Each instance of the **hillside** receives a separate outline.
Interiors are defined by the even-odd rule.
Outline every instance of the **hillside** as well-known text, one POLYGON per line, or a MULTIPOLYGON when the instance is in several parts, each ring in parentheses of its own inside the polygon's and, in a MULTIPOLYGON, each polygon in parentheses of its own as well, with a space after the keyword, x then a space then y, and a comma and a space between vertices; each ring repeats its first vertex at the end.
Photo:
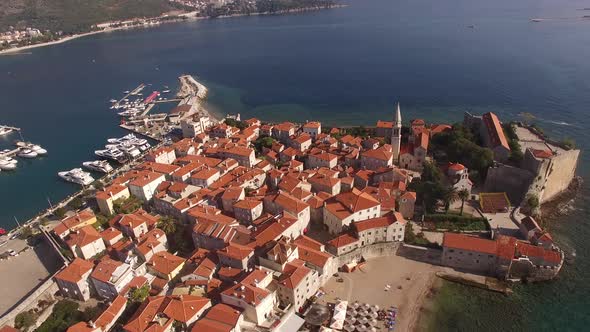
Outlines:
POLYGON ((62 31, 67 34, 88 31, 93 24, 113 20, 119 20, 137 17, 153 17, 174 9, 167 0, 0 0, 0 31, 6 31, 9 26, 22 27, 34 27, 41 30, 62 31))

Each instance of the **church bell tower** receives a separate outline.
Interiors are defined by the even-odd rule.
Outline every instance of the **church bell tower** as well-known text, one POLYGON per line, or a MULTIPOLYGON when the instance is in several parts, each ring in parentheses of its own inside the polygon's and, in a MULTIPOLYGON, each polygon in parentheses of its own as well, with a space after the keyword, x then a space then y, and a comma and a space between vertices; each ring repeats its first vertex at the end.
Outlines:
POLYGON ((391 142, 394 163, 398 163, 399 159, 401 143, 401 132, 402 124, 400 106, 397 102, 397 106, 392 127, 392 131, 391 142))

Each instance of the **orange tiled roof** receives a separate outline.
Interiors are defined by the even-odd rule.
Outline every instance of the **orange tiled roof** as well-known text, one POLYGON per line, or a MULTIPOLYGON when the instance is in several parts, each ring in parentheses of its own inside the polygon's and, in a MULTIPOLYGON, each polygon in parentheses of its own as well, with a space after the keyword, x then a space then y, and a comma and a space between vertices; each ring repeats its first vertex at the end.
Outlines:
POLYGON ((89 272, 93 269, 94 265, 93 263, 80 258, 75 258, 72 262, 56 275, 55 278, 67 281, 72 283, 76 283, 83 279, 84 275, 89 272))

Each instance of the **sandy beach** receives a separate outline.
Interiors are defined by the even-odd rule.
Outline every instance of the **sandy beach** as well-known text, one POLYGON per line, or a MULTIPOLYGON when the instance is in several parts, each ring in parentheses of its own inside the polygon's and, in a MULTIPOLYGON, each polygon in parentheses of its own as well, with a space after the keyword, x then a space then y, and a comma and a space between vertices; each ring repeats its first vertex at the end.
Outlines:
MULTIPOLYGON (((337 297, 352 302, 357 301, 386 308, 393 306, 399 308, 399 316, 395 327, 395 331, 413 331, 417 329, 423 305, 426 299, 436 290, 432 289, 438 284, 435 273, 444 269, 442 267, 406 258, 399 255, 376 258, 369 260, 360 268, 351 273, 338 273, 344 281, 340 283, 333 277, 323 288, 327 294, 320 299, 320 303, 335 302, 337 297), (391 285, 390 289, 386 291, 386 285, 391 285)), ((380 331, 388 331, 383 326, 380 331)))

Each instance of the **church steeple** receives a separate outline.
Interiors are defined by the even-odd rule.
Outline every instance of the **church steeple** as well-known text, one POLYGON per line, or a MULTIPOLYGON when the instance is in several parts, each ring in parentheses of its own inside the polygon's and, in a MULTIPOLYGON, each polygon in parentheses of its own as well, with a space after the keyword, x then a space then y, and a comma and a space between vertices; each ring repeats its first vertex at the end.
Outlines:
POLYGON ((401 128, 402 124, 401 116, 400 105, 398 101, 397 106, 394 121, 394 126, 400 128, 401 128))
POLYGON ((400 150, 401 144, 401 131, 402 125, 400 105, 398 101, 395 113, 394 120, 392 126, 392 130, 391 143, 393 155, 393 159, 394 163, 398 163, 399 159, 400 150))

